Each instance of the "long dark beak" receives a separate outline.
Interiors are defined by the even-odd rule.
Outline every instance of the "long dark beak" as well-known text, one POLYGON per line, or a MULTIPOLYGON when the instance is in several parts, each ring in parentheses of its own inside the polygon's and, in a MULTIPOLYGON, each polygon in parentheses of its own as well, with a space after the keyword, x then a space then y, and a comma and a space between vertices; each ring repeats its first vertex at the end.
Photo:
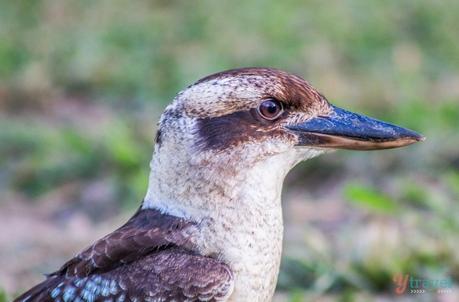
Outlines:
POLYGON ((332 112, 326 116, 318 116, 301 123, 287 126, 287 128, 295 132, 299 138, 299 146, 311 146, 325 148, 333 148, 359 150, 370 150, 394 148, 405 146, 425 139, 423 136, 411 130, 407 129, 381 121, 362 115, 347 111, 338 107, 332 106, 332 112))

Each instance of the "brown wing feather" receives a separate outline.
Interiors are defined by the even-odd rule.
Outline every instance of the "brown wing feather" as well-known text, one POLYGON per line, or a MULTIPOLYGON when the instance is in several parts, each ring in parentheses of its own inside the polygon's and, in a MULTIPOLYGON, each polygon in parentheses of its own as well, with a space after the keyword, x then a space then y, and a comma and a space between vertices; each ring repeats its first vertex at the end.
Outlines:
POLYGON ((99 240, 63 265, 59 270, 49 275, 47 280, 18 297, 15 301, 88 301, 92 302, 105 300, 122 301, 143 301, 160 298, 164 301, 176 299, 194 301, 220 301, 232 292, 233 276, 228 266, 215 259, 195 254, 186 234, 186 228, 197 227, 194 223, 172 216, 163 214, 156 210, 140 210, 124 225, 117 230, 99 240))
POLYGON ((94 272, 102 272, 113 269, 117 266, 134 261, 155 250, 159 250, 172 245, 185 245, 187 239, 181 233, 183 229, 194 225, 193 223, 173 216, 160 213, 158 210, 145 210, 139 211, 124 225, 115 231, 100 239, 63 265, 61 269, 50 275, 63 274, 70 276, 84 277, 94 272))

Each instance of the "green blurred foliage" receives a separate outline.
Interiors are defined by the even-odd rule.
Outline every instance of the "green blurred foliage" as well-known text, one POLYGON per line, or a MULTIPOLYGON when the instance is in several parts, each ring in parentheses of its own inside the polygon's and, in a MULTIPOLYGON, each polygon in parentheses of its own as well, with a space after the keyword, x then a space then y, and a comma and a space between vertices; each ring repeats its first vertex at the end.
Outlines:
MULTIPOLYGON (((114 203, 122 209, 133 209, 145 193, 153 139, 153 126, 163 108, 177 92, 201 77, 225 69, 246 66, 271 66, 291 71, 306 78, 336 104, 412 128, 426 135, 427 142, 412 147, 375 154, 343 152, 321 158, 303 168, 297 181, 290 183, 291 188, 307 180, 310 184, 309 191, 329 192, 329 186, 339 188, 340 198, 349 201, 351 209, 377 221, 395 217, 408 236, 400 238, 399 245, 377 249, 359 250, 347 243, 338 254, 330 247, 321 253, 306 253, 301 259, 285 258, 278 287, 291 292, 291 301, 301 301, 304 289, 315 295, 327 292, 337 293, 342 301, 353 301, 357 292, 379 292, 389 290, 392 274, 403 271, 424 276, 447 275, 459 280, 459 258, 456 254, 459 206, 459 35, 459 2, 454 0, 382 1, 346 0, 312 1, 127 1, 121 0, 85 1, 14 1, 0 0, 0 189, 8 194, 37 204, 50 193, 62 191, 69 184, 78 184, 78 188, 100 180, 111 190, 114 203)), ((345 222, 336 235, 348 239, 363 226, 345 222)), ((77 194, 65 196, 80 207, 84 198, 77 194)))
POLYGON ((391 198, 376 190, 367 186, 363 186, 356 184, 349 184, 344 188, 344 194, 346 198, 357 205, 378 213, 393 213, 397 211, 397 205, 391 198))
POLYGON ((6 293, 7 292, 4 292, 0 287, 0 302, 6 302, 8 301, 8 297, 6 293))
POLYGON ((372 90, 387 89, 379 98, 415 100, 422 96, 430 96, 430 85, 450 75, 454 75, 458 67, 459 42, 453 29, 459 26, 456 13, 459 5, 456 1, 388 1, 376 4, 361 0, 324 2, 320 1, 290 1, 286 3, 255 1, 239 1, 223 2, 210 0, 189 2, 165 1, 144 1, 128 2, 120 0, 107 1, 2 1, 0 20, 0 74, 6 83, 20 89, 34 83, 25 83, 34 74, 52 88, 81 93, 91 92, 109 99, 126 98, 167 102, 177 91, 196 79, 213 71, 249 65, 267 65, 291 70, 321 83, 321 78, 336 74, 347 76, 350 83, 355 77, 364 77, 364 83, 358 83, 370 94, 372 90))

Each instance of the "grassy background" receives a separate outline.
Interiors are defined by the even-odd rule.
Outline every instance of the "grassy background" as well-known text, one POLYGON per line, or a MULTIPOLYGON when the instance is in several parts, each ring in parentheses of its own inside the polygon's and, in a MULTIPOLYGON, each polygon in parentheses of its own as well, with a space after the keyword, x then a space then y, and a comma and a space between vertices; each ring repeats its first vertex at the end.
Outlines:
POLYGON ((284 69, 304 76, 335 104, 415 129, 427 136, 428 141, 404 149, 378 152, 337 152, 301 165, 288 176, 284 193, 286 232, 285 253, 276 301, 301 301, 322 296, 324 301, 394 300, 392 276, 399 272, 423 278, 452 278, 455 288, 451 294, 405 295, 402 300, 457 301, 459 277, 459 148, 459 2, 453 0, 437 1, 366 1, 362 0, 330 1, 100 1, 0 1, 0 217, 3 227, 0 237, 0 287, 4 287, 4 300, 41 279, 41 273, 54 270, 67 258, 129 217, 145 193, 155 124, 164 107, 180 89, 208 74, 225 69, 246 66, 269 66, 284 69))

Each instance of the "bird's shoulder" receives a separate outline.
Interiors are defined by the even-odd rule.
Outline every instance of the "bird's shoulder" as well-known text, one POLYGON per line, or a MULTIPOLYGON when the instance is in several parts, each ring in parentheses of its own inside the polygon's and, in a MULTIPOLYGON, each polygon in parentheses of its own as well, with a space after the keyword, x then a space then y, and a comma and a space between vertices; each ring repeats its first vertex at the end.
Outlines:
POLYGON ((97 241, 67 262, 57 271, 49 275, 47 280, 20 296, 14 301, 97 301, 101 300, 126 301, 167 301, 171 300, 210 301, 224 300, 231 293, 234 281, 233 274, 228 266, 217 259, 201 255, 194 249, 189 237, 188 229, 197 227, 196 223, 177 217, 165 214, 153 209, 144 209, 138 211, 128 222, 118 229, 97 241))
POLYGON ((166 249, 172 246, 182 246, 192 248, 185 230, 196 227, 195 223, 178 217, 162 213, 158 210, 154 209, 141 209, 130 219, 122 226, 113 232, 98 240, 64 264, 59 270, 50 275, 60 275, 84 277, 95 272, 103 272, 111 270, 121 265, 135 261, 152 252, 166 249))

